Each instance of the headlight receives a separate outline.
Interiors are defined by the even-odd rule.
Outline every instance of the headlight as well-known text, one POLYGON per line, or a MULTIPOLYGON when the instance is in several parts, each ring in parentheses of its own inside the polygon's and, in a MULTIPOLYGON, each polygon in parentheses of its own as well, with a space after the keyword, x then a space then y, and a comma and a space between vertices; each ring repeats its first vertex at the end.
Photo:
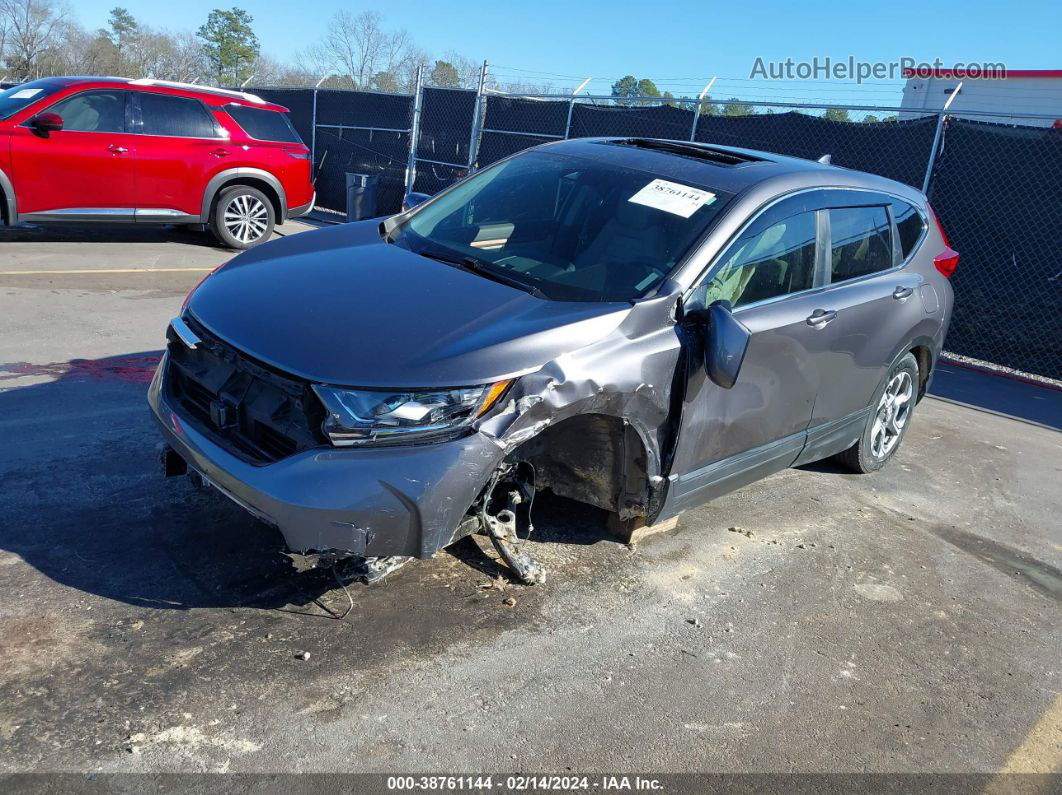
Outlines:
POLYGON ((466 388, 411 390, 355 390, 319 385, 312 386, 326 408, 327 416, 322 427, 334 446, 347 446, 410 442, 452 436, 471 425, 473 421, 491 408, 504 393, 512 381, 506 381, 466 388))

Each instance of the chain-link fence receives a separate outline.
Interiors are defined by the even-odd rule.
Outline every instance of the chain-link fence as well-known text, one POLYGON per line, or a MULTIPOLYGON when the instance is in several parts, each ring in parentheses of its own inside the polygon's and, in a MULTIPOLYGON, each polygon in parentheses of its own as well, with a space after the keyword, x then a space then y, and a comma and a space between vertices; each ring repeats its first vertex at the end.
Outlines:
POLYGON ((1062 244, 1062 130, 1044 126, 1044 119, 1016 115, 1010 124, 979 122, 932 113, 898 116, 896 107, 798 105, 681 99, 538 95, 508 96, 497 92, 427 87, 418 82, 413 95, 310 89, 254 89, 258 93, 291 109, 293 122, 314 152, 319 206, 340 212, 345 208, 344 173, 352 172, 379 176, 378 212, 396 212, 406 191, 434 193, 469 173, 524 149, 554 140, 591 136, 653 137, 731 145, 814 159, 828 153, 835 165, 871 172, 926 190, 962 259, 955 276, 956 307, 946 347, 952 352, 1057 379, 1062 378, 1062 244))

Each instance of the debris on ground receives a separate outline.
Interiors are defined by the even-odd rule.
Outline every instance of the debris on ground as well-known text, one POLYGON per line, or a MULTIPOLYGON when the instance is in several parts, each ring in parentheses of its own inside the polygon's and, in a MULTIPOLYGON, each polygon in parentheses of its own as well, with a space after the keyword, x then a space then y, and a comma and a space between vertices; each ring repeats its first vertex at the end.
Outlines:
POLYGON ((687 623, 696 628, 701 628, 703 625, 701 621, 697 618, 686 619, 686 623, 687 623))
POLYGON ((504 598, 502 603, 507 606, 513 607, 517 604, 517 600, 512 596, 504 598))
POLYGON ((727 531, 741 534, 750 539, 755 537, 755 531, 749 530, 734 526, 735 527, 729 527, 727 531))
POLYGON ((297 651, 294 655, 295 659, 304 661, 309 660, 311 656, 310 652, 306 651, 297 651))

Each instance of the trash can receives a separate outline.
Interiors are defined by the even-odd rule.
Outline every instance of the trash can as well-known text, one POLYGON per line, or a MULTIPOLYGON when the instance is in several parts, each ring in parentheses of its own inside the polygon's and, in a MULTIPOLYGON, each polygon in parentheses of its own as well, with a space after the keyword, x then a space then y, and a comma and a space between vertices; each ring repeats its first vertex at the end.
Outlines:
POLYGON ((348 222, 377 217, 377 196, 379 179, 377 175, 360 174, 347 172, 345 176, 346 180, 346 218, 348 222))

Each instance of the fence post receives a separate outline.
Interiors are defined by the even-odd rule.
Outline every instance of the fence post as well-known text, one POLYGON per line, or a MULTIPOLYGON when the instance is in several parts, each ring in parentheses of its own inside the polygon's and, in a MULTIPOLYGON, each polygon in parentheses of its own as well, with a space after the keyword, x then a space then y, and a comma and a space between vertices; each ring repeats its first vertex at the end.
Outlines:
POLYGON ((935 164, 942 146, 943 134, 951 104, 958 95, 962 86, 961 80, 951 94, 938 115, 938 119, 931 150, 921 191, 928 196, 928 192, 931 182, 935 164))
POLYGON ((488 68, 488 62, 484 60, 481 69, 473 114, 471 136, 469 145, 468 168, 469 172, 473 171, 476 167, 485 110, 485 91, 488 68))
POLYGON ((416 174, 416 168, 417 146, 419 137, 421 109, 423 97, 423 66, 417 69, 410 130, 409 152, 405 176, 405 190, 407 194, 413 191, 416 174))
POLYGON ((927 195, 936 161, 945 122, 946 114, 941 111, 938 115, 936 129, 929 156, 922 186, 922 192, 927 195))
POLYGON ((317 116, 317 100, 318 90, 315 86, 313 90, 312 111, 311 142, 311 163, 316 163, 316 138, 317 116))
POLYGON ((576 96, 592 79, 592 77, 587 77, 572 93, 569 102, 569 106, 564 134, 564 139, 570 138, 571 122, 572 122, 576 96))
POLYGON ((694 113, 689 140, 691 142, 695 141, 701 111, 704 98, 716 80, 716 76, 713 76, 698 96, 697 105, 694 113))
POLYGON ((316 163, 316 144, 317 122, 317 112, 318 90, 320 86, 330 75, 326 75, 319 79, 315 85, 313 90, 312 113, 311 147, 311 163, 316 163))

